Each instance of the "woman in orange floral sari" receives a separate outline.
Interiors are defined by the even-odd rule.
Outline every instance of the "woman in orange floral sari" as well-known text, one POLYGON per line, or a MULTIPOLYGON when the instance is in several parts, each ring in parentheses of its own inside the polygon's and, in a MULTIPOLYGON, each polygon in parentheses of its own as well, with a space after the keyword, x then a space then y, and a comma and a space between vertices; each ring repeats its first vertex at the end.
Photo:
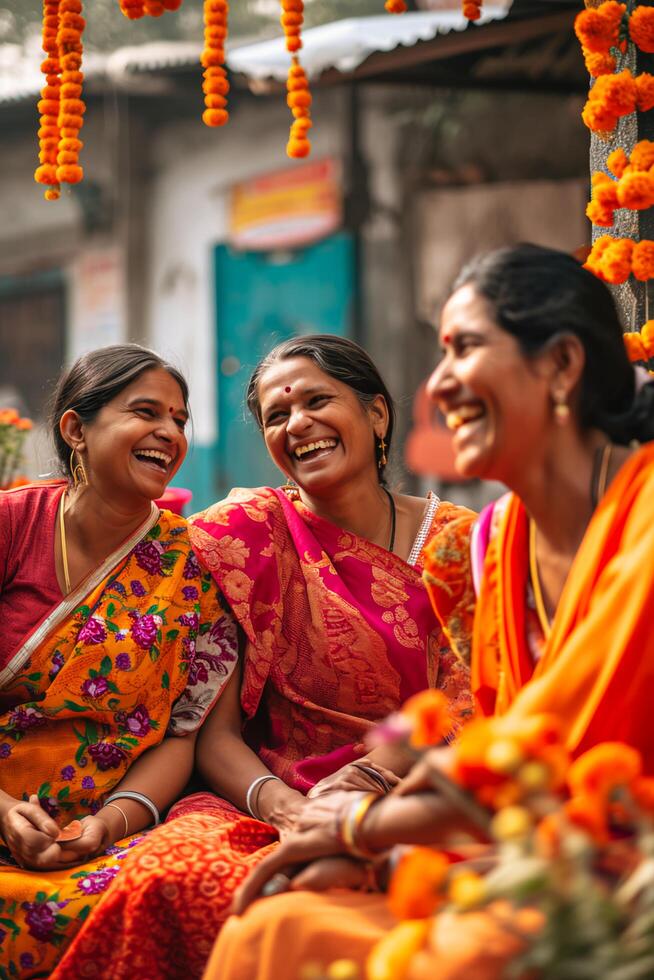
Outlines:
MULTIPOLYGON (((631 441, 654 439, 654 386, 638 386, 623 345, 621 327, 609 290, 569 256, 530 245, 492 252, 464 272, 442 314, 441 341, 445 354, 428 386, 453 431, 457 467, 462 474, 504 481, 513 491, 482 515, 472 534, 472 562, 468 569, 478 586, 472 649, 472 685, 478 712, 517 718, 546 713, 559 717, 570 751, 575 755, 602 741, 620 740, 639 749, 648 775, 654 774, 650 695, 654 666, 654 597, 652 500, 654 496, 654 444, 634 450, 631 441)), ((306 961, 352 958, 363 968, 368 953, 393 924, 380 896, 325 894, 312 897, 305 889, 322 890, 368 880, 363 862, 352 860, 352 854, 377 854, 397 843, 442 843, 462 819, 430 786, 429 767, 442 765, 442 750, 436 749, 417 765, 397 793, 371 804, 348 835, 341 831, 352 804, 335 796, 303 811, 300 827, 254 870, 236 901, 242 912, 270 881, 285 873, 289 894, 257 902, 243 918, 229 922, 216 945, 206 980, 295 980, 306 961)), ((388 977, 498 980, 521 947, 510 924, 507 930, 482 911, 459 920, 448 914, 397 953, 388 977), (424 954, 408 967, 412 952, 422 946, 424 954)), ((469 533, 472 520, 466 518, 444 529, 428 549, 425 572, 437 613, 445 622, 462 589, 441 558, 451 536, 469 533)))
MULTIPOLYGON (((250 403, 274 462, 295 482, 294 488, 240 490, 192 519, 192 543, 232 608, 243 634, 243 677, 234 677, 204 729, 198 747, 199 768, 215 793, 192 796, 174 808, 175 819, 155 832, 131 859, 62 962, 56 978, 105 974, 117 979, 137 973, 152 978, 174 975, 199 976, 237 887, 251 868, 276 845, 279 835, 291 829, 309 798, 339 790, 388 788, 408 764, 381 751, 365 754, 364 735, 411 694, 431 683, 446 692, 461 715, 469 709, 469 673, 452 653, 435 618, 421 579, 421 547, 454 519, 470 513, 431 496, 426 500, 389 492, 381 481, 392 433, 392 400, 365 351, 339 337, 305 337, 278 347, 257 369, 250 387, 250 403)), ((468 593, 452 612, 448 627, 456 634, 462 608, 472 600, 468 593)), ((453 552, 448 559, 460 562, 464 556, 453 552)))
POLYGON ((55 440, 62 465, 69 466, 71 479, 26 486, 0 494, 0 609, 3 623, 0 656, 0 976, 25 977, 50 976, 63 950, 120 870, 123 859, 182 790, 191 771, 196 733, 236 663, 236 627, 209 576, 201 571, 191 546, 185 521, 153 504, 184 458, 187 390, 183 377, 154 354, 132 344, 93 352, 81 358, 59 382, 53 412, 55 440))

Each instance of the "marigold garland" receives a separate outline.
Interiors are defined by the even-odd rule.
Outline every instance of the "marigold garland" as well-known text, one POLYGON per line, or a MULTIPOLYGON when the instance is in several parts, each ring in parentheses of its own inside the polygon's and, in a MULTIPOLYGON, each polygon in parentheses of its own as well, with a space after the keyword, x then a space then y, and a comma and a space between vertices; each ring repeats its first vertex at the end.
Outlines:
POLYGON ((654 8, 639 4, 632 13, 629 19, 629 31, 630 37, 634 44, 642 51, 646 53, 654 53, 654 8))
POLYGON ((618 180, 614 180, 607 174, 597 171, 592 178, 592 198, 586 210, 587 217, 596 225, 609 228, 614 222, 614 213, 616 209, 644 210, 654 205, 654 172, 650 172, 650 168, 654 168, 654 141, 642 140, 635 145, 629 157, 619 148, 611 153, 607 160, 607 168, 618 180))
POLYGON ((611 48, 620 46, 624 49, 625 19, 626 5, 612 0, 607 0, 597 8, 584 10, 577 15, 574 26, 575 33, 585 51, 596 54, 608 54, 611 48))
POLYGON ((292 158, 303 158, 310 154, 311 144, 308 138, 308 132, 312 125, 310 110, 312 102, 312 98, 306 73, 299 61, 298 52, 302 46, 301 33, 304 17, 304 7, 303 0, 281 0, 282 13, 280 18, 285 37, 286 48, 292 56, 286 82, 287 96, 287 104, 293 114, 294 120, 291 126, 286 149, 287 155, 292 158))
POLYGON ((224 66, 225 59, 224 46, 228 31, 228 20, 229 8, 227 0, 204 0, 204 47, 201 57, 201 62, 204 68, 202 89, 204 93, 205 109, 202 116, 203 122, 210 127, 223 126, 228 120, 229 114, 226 108, 229 84, 224 66))
POLYGON ((629 359, 633 362, 648 361, 654 357, 654 320, 648 320, 643 326, 640 331, 629 332, 625 333, 623 338, 629 359))
POLYGON ((596 79, 582 113, 582 118, 587 127, 597 134, 606 137, 612 133, 619 118, 638 110, 645 113, 654 107, 654 75, 642 73, 635 77, 628 68, 613 75, 603 74, 596 79))
POLYGON ((392 14, 399 14, 404 13, 408 9, 405 0, 386 0, 385 5, 386 11, 392 14))
POLYGON ((61 93, 58 122, 60 133, 60 140, 58 149, 56 177, 59 183, 77 184, 83 177, 83 170, 79 163, 79 153, 83 145, 79 137, 79 133, 84 123, 85 104, 81 97, 83 77, 81 70, 83 53, 82 36, 86 23, 82 15, 82 0, 60 0, 60 18, 57 39, 61 69, 61 93))
POLYGON ((145 4, 144 0, 119 0, 120 9, 124 16, 132 20, 142 18, 145 14, 145 4))
POLYGON ((125 16, 132 20, 139 19, 145 16, 158 17, 163 15, 167 11, 177 11, 181 6, 183 0, 119 0, 120 9, 125 16))
POLYGON ((604 281, 613 285, 624 283, 632 273, 637 280, 644 282, 654 278, 654 241, 645 239, 639 242, 626 238, 615 238, 609 235, 603 235, 596 240, 584 265, 591 272, 604 281))
POLYGON ((59 0, 43 0, 43 11, 42 46, 46 56, 41 65, 41 70, 45 77, 45 84, 42 89, 38 109, 40 114, 39 139, 39 157, 40 165, 36 170, 34 176, 36 181, 47 186, 44 197, 48 200, 57 200, 60 195, 60 189, 56 174, 57 156, 60 135, 58 122, 61 80, 60 78, 61 68, 58 55, 57 34, 59 26, 59 0))

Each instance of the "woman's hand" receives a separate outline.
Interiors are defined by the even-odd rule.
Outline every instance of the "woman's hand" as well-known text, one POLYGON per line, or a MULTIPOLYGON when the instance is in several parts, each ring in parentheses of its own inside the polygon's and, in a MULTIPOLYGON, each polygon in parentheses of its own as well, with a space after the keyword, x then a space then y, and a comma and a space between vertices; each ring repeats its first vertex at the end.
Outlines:
POLYGON ((308 890, 316 892, 321 892, 333 889, 347 889, 356 891, 365 890, 379 890, 374 876, 371 872, 371 865, 350 857, 329 857, 314 861, 289 880, 288 889, 279 889, 288 891, 308 890))
POLYGON ((307 794, 308 798, 315 798, 337 791, 386 792, 400 781, 398 776, 390 770, 378 764, 367 758, 362 758, 341 768, 331 775, 319 781, 307 794), (379 774, 376 779, 373 773, 379 774))
POLYGON ((434 789, 437 784, 434 779, 439 773, 449 777, 453 762, 453 751, 451 747, 445 746, 428 750, 412 768, 408 774, 400 783, 396 791, 397 795, 405 796, 434 789))
POLYGON ((41 808, 38 796, 33 793, 28 801, 19 801, 7 810, 0 822, 0 829, 6 844, 14 858, 21 867, 32 870, 55 870, 67 868, 82 863, 100 853, 109 843, 108 827, 95 817, 87 817, 82 822, 82 833, 78 840, 58 843, 57 839, 60 829, 54 820, 41 808))

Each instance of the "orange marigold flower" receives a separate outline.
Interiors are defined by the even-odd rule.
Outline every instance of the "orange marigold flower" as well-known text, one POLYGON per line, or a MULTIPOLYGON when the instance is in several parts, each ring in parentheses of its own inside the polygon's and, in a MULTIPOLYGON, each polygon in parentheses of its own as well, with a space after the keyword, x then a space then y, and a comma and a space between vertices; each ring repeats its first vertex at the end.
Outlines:
POLYGON ((605 74, 610 74, 615 71, 616 61, 612 54, 592 52, 582 47, 586 67, 591 77, 596 78, 605 74))
POLYGON ((640 140, 634 147, 631 152, 629 159, 631 166, 637 170, 649 170, 654 164, 654 142, 647 140, 640 140))
POLYGON ((654 53, 654 8, 642 4, 638 4, 635 8, 629 19, 629 33, 632 41, 642 51, 648 53, 654 53))
POLYGON ((648 359, 654 357, 654 320, 650 320, 645 323, 640 332, 648 359))
POLYGON ((623 339, 629 360, 633 363, 649 360, 648 359, 640 332, 627 332, 623 334, 623 339))
POLYGON ((590 100, 601 102, 610 112, 617 116, 628 114, 635 110, 638 91, 636 83, 629 69, 625 69, 621 72, 611 75, 603 75, 597 79, 590 93, 590 100))
POLYGON ((632 256, 632 271, 636 279, 640 281, 647 281, 654 278, 654 240, 643 239, 635 245, 632 256))
POLYGON ((584 10, 576 16, 574 28, 577 37, 584 48, 591 52, 598 53, 608 53, 610 48, 618 45, 620 24, 625 10, 625 5, 609 0, 595 9, 584 10))
POLYGON ((386 0, 385 4, 385 8, 389 13, 396 14, 404 13, 407 9, 407 6, 404 0, 386 0))
POLYGON ((578 828, 586 832, 596 844, 601 845, 607 843, 609 838, 607 826, 606 813, 601 799, 595 796, 586 794, 575 796, 564 804, 564 813, 569 822, 578 828))
POLYGON ((406 701, 401 710, 401 714, 410 720, 412 727, 412 733, 409 740, 411 745, 415 748, 424 748, 440 744, 452 731, 454 724, 450 711, 448 698, 440 691, 433 689, 428 689, 413 696, 406 701))
MULTIPOLYGON (((591 796, 603 799, 607 799, 616 788, 628 785, 642 773, 642 761, 639 751, 622 742, 603 742, 585 752, 572 763, 568 775, 568 784, 573 795, 591 796)), ((622 240, 618 245, 630 240, 622 240)))
POLYGON ((619 239, 612 242, 603 253, 600 265, 603 278, 611 284, 620 284, 627 280, 631 272, 631 259, 635 243, 630 239, 619 239))
POLYGON ((588 256, 584 264, 584 268, 586 268, 599 278, 604 279, 601 269, 601 261, 605 252, 608 247, 615 239, 609 235, 602 235, 594 243, 588 256))
POLYGON ((444 902, 443 887, 451 864, 444 855, 427 847, 415 847, 403 854, 393 874, 389 888, 388 901, 391 912, 399 919, 418 919, 428 917, 444 902))
POLYGON ((479 718, 470 722, 464 727, 455 744, 454 753, 453 778, 462 785, 471 789, 476 789, 480 787, 497 786, 503 782, 504 777, 490 768, 487 761, 487 751, 490 743, 496 736, 496 719, 479 718))
POLYGON ((472 2, 472 0, 467 0, 463 4, 462 11, 465 18, 471 21, 479 20, 481 16, 481 3, 472 2))
POLYGON ((607 159, 606 164, 607 168, 615 177, 620 178, 629 163, 629 161, 623 149, 620 147, 610 153, 607 159))
POLYGON ((654 205, 654 175, 638 171, 624 174, 620 180, 617 189, 617 194, 619 205, 632 210, 644 210, 654 205))
POLYGON ((637 107, 642 112, 646 112, 654 108, 654 75, 647 73, 642 73, 637 76, 635 81, 637 93, 637 107))
POLYGON ((612 133, 616 126, 618 117, 601 102, 592 101, 589 99, 584 107, 582 114, 582 119, 584 123, 591 131, 601 134, 605 133, 607 134, 612 133))

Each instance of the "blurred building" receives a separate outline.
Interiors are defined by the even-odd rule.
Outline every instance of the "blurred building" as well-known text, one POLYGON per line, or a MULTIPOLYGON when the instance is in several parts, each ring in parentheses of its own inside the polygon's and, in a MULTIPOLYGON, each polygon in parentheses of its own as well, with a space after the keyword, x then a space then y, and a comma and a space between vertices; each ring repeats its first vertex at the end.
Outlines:
MULTIPOLYGON (((183 368, 191 384, 194 443, 178 482, 192 488, 199 507, 237 486, 275 481, 252 422, 245 418, 243 390, 252 366, 273 343, 297 333, 321 331, 347 334, 362 342, 377 360, 400 404, 400 438, 410 437, 413 478, 396 453, 396 475, 406 486, 452 479, 446 439, 424 438, 435 420, 413 395, 437 359, 433 322, 461 263, 481 249, 525 238, 573 250, 590 237, 585 215, 588 137, 578 115, 588 80, 571 30, 576 3, 516 0, 512 8, 486 5, 484 24, 468 27, 456 8, 338 22, 306 32, 303 60, 313 81, 313 153, 307 162, 289 161, 284 153, 290 119, 283 88, 288 59, 280 40, 231 51, 230 122, 220 131, 203 127, 198 48, 186 43, 155 43, 87 59, 84 182, 54 203, 45 202, 32 176, 35 167, 39 53, 27 67, 11 46, 0 47, 0 170, 0 387, 11 387, 37 419, 62 363, 93 347, 131 339, 153 347, 183 368)), ((35 469, 47 470, 45 446, 35 469)))

